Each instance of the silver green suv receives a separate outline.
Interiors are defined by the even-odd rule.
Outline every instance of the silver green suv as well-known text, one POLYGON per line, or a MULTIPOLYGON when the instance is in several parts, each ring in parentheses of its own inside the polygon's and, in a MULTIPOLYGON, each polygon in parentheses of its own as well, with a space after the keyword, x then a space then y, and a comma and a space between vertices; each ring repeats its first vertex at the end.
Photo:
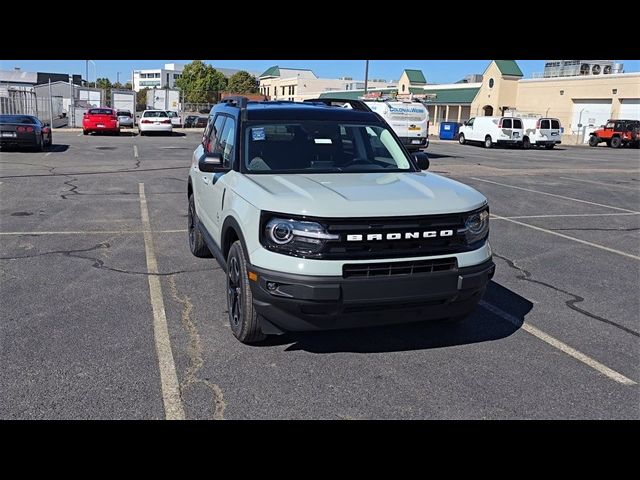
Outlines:
POLYGON ((490 216, 485 196, 468 186, 425 171, 430 163, 423 152, 410 156, 388 124, 361 101, 324 99, 302 102, 248 102, 244 97, 233 97, 216 106, 212 111, 200 145, 195 149, 188 181, 188 223, 190 251, 199 258, 213 255, 226 272, 229 321, 233 334, 244 344, 262 340, 266 335, 294 331, 333 329, 443 318, 460 319, 473 312, 495 270, 488 238, 490 216))

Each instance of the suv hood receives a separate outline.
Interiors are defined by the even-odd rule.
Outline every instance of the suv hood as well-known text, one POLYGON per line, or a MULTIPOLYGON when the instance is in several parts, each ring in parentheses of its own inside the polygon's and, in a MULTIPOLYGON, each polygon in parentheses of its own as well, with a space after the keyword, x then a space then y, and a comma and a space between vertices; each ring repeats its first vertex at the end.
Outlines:
POLYGON ((319 217, 364 217, 441 214, 463 212, 477 208, 486 202, 486 198, 476 190, 464 184, 427 172, 377 173, 366 173, 259 175, 236 174, 230 184, 236 193, 261 210, 319 217))

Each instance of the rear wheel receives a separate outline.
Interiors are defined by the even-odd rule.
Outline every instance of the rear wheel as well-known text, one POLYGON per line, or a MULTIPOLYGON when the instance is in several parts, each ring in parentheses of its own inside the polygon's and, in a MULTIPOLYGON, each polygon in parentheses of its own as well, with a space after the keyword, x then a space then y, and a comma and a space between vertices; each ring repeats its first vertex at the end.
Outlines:
POLYGON ((87 130, 83 130, 83 135, 88 135, 89 132, 87 130))
POLYGON ((234 335, 240 342, 249 344, 263 340, 267 337, 261 330, 258 314, 255 310, 247 273, 247 264, 241 244, 239 240, 232 244, 227 257, 227 300, 230 326, 234 335))
POLYGON ((465 138, 464 134, 460 134, 458 139, 460 144, 463 145, 464 145, 466 141, 465 138))
POLYGON ((491 148, 493 145, 493 143, 491 138, 488 134, 485 138, 484 143, 484 147, 487 148, 491 148))
POLYGON ((188 237, 190 250, 193 255, 199 258, 208 258, 212 256, 210 251, 207 246, 199 226, 199 220, 196 214, 193 194, 190 194, 188 202, 188 237))
POLYGON ((524 136, 522 145, 523 149, 529 149, 531 148, 531 144, 529 138, 524 136))
POLYGON ((622 144, 622 139, 619 137, 612 137, 611 140, 611 145, 609 145, 613 148, 619 148, 622 144))

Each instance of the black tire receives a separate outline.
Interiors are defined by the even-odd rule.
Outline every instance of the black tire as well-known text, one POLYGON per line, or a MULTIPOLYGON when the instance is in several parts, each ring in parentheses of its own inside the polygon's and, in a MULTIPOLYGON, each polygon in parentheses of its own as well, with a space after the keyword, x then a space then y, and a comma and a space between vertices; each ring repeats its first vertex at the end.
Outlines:
POLYGON ((590 147, 597 147, 600 142, 600 138, 595 135, 591 135, 590 139, 589 139, 588 143, 590 147))
POLYGON ((523 140, 522 147, 527 150, 531 148, 531 144, 529 139, 528 137, 524 137, 523 140))
POLYGON ((89 132, 87 130, 83 130, 83 135, 88 135, 89 132))
POLYGON ((227 302, 230 326, 233 334, 242 343, 249 344, 261 341, 266 338, 260 327, 260 316, 254 309, 252 294, 247 274, 247 264, 241 244, 239 240, 232 244, 227 257, 227 302))
POLYGON ((484 143, 484 147, 487 148, 492 148, 493 144, 491 137, 488 134, 485 138, 484 143))
POLYGON ((39 140, 36 144, 34 148, 36 152, 40 152, 44 151, 45 146, 44 143, 42 136, 40 136, 39 140))
POLYGON ((620 148, 622 145, 622 140, 620 137, 616 136, 617 137, 612 137, 611 140, 610 146, 613 148, 620 148))
POLYGON ((467 142, 466 141, 464 134, 459 134, 459 136, 458 140, 461 145, 463 145, 467 142))
POLYGON ((139 136, 144 136, 144 132, 143 131, 139 129, 139 136))
POLYGON ((48 141, 48 147, 52 147, 53 145, 52 139, 52 135, 50 133, 48 141))
POLYGON ((199 258, 210 258, 212 255, 205 241, 199 226, 199 220, 196 213, 193 194, 190 194, 188 202, 188 238, 190 251, 195 256, 199 258))
POLYGON ((545 149, 549 150, 554 149, 555 145, 556 144, 547 144, 546 146, 545 144, 545 149))

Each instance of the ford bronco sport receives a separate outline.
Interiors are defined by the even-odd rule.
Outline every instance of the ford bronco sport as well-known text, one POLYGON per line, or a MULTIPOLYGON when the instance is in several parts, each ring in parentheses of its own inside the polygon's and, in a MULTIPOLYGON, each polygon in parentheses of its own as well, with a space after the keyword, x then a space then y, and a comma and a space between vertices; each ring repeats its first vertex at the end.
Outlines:
POLYGON ((195 149, 188 179, 188 235, 190 251, 199 258, 213 255, 226 273, 228 314, 232 332, 241 342, 252 343, 282 332, 355 327, 431 319, 461 319, 474 310, 495 270, 489 242, 489 212, 486 197, 466 185, 428 172, 428 157, 421 152, 410 155, 386 122, 361 101, 324 99, 301 102, 249 102, 243 97, 229 97, 212 109, 201 145, 195 149))

